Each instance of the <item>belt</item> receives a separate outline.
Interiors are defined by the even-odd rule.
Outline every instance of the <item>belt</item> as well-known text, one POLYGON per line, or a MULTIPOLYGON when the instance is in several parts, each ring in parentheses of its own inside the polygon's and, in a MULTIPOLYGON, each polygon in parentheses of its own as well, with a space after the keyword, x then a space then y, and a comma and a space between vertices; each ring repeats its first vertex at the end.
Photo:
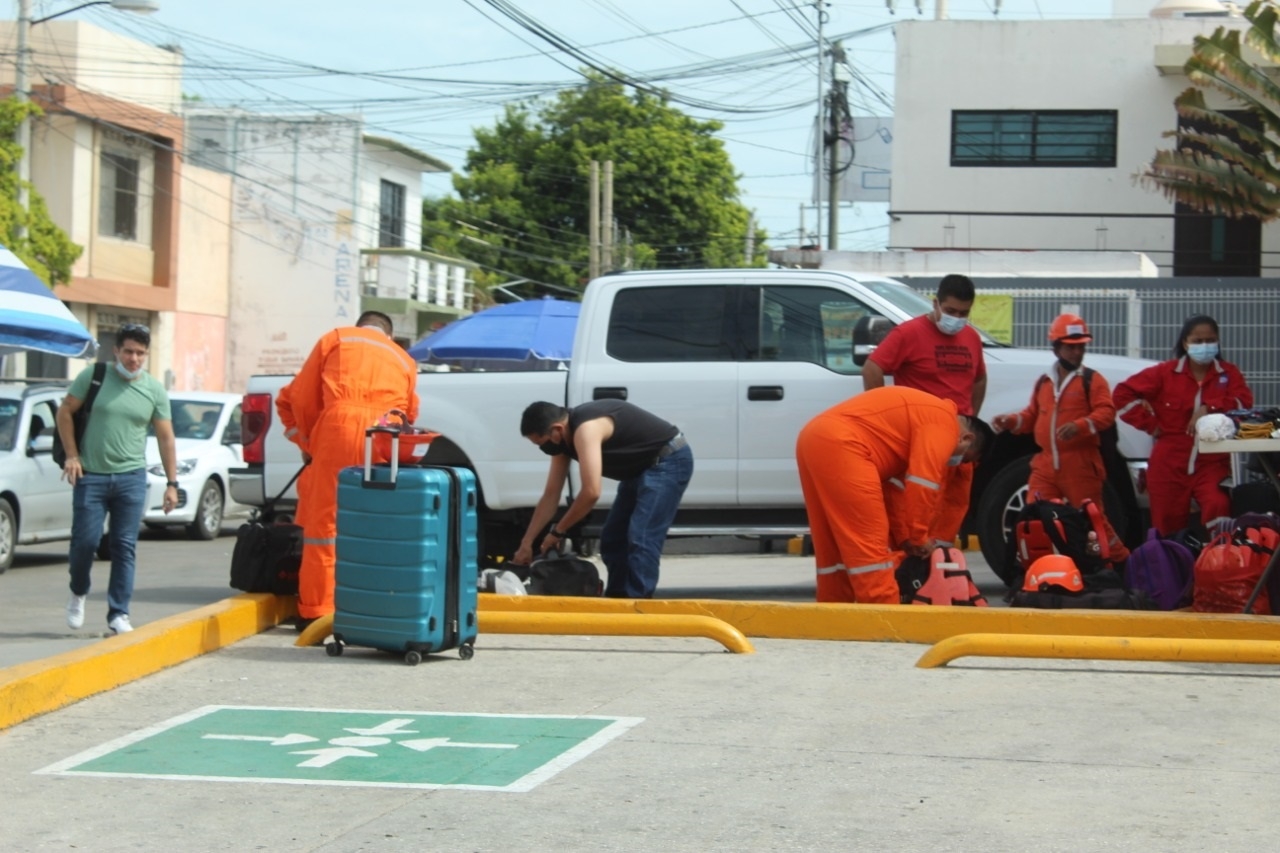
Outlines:
POLYGON ((654 464, 675 452, 688 446, 687 440, 682 433, 679 433, 660 448, 654 461, 654 464))

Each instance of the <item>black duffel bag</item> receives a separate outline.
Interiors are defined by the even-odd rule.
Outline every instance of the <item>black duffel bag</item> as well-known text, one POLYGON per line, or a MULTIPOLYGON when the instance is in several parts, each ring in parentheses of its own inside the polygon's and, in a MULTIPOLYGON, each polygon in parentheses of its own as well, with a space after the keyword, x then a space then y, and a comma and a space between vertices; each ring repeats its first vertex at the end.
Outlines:
POLYGON ((278 595, 296 595, 298 591, 298 579, 302 555, 303 527, 289 523, 266 524, 255 520, 241 525, 237 532, 236 544, 232 554, 230 584, 232 588, 248 592, 269 592, 278 595))
POLYGON ((594 563, 574 553, 560 554, 554 550, 531 563, 528 569, 528 594, 533 595, 576 596, 597 597, 603 595, 603 583, 598 569, 594 563))

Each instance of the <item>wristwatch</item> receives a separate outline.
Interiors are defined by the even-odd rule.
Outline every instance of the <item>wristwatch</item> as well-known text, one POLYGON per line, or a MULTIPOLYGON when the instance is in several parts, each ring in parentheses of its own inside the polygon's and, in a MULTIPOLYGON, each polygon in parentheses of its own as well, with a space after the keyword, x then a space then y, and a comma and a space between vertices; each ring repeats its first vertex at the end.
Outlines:
POLYGON ((548 532, 548 535, 554 536, 558 539, 564 539, 566 535, 553 526, 548 532))
POLYGON ((171 487, 175 489, 179 489, 179 484, 177 480, 166 481, 166 487, 171 487))

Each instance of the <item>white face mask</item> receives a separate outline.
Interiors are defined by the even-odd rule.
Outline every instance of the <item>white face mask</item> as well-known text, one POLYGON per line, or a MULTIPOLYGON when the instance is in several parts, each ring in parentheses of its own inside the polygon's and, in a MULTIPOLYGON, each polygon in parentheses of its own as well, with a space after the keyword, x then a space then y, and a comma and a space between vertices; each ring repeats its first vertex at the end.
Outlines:
POLYGON ((1217 357, 1219 348, 1217 343, 1202 343, 1198 344, 1191 344, 1186 347, 1188 356, 1196 363, 1202 365, 1211 363, 1217 357))
POLYGON ((118 374, 125 379, 132 381, 139 377, 143 371, 141 367, 134 371, 129 371, 118 359, 115 363, 115 368, 118 374))
POLYGON ((942 313, 936 323, 940 331, 947 335, 957 335, 968 323, 967 318, 956 317, 942 313))
POLYGON ((964 459, 964 454, 962 453, 950 456, 946 464, 950 467, 956 467, 963 463, 964 459))

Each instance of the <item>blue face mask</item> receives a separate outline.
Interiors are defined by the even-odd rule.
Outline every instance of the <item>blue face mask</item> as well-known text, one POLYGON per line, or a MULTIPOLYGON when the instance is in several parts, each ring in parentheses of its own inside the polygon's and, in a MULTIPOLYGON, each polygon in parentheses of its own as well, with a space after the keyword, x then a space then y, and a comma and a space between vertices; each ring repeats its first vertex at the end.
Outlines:
POLYGON ((1189 358, 1197 364, 1210 364, 1217 356, 1219 351, 1219 347, 1217 343, 1201 343, 1197 344, 1189 344, 1186 349, 1189 358))
POLYGON ((128 371, 125 367, 118 359, 115 364, 115 368, 119 375, 125 379, 130 381, 134 380, 140 376, 142 372, 142 367, 135 371, 128 371))
POLYGON ((937 326, 941 332, 947 335, 957 335, 968 323, 967 318, 956 317, 945 314, 941 314, 937 322, 937 326))

